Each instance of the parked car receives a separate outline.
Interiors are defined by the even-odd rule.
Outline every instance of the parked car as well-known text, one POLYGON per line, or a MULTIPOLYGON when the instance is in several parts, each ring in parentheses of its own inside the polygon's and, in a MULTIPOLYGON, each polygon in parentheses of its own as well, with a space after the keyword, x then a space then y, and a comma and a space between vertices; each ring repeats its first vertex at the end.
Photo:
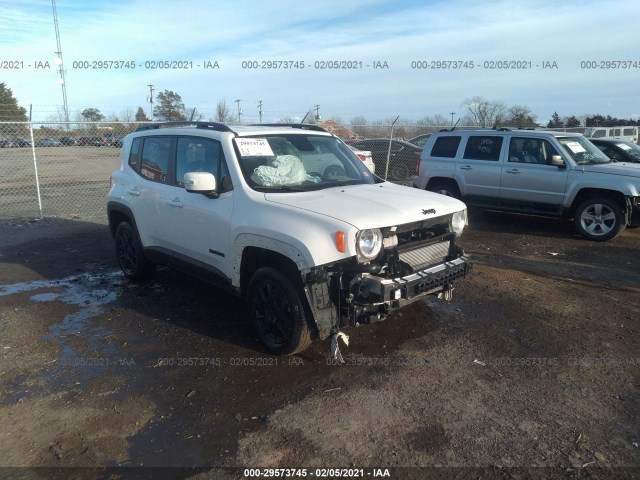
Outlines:
POLYGON ((35 145, 38 147, 56 147, 61 146, 61 144, 59 140, 51 138, 40 138, 35 141, 35 145))
POLYGON ((60 143, 65 146, 72 146, 77 144, 75 143, 77 143, 75 139, 71 137, 66 136, 60 138, 60 143))
POLYGON ((8 139, 0 139, 0 148, 11 148, 15 146, 13 141, 8 139))
POLYGON ((614 163, 581 134, 564 132, 512 130, 504 128, 497 130, 452 130, 434 133, 425 146, 418 173, 413 182, 414 186, 462 199, 470 205, 488 209, 512 211, 573 219, 580 234, 589 240, 606 241, 618 236, 627 226, 640 226, 640 165, 614 163))
POLYGON ((31 147, 31 141, 27 139, 23 138, 16 138, 13 142, 15 147, 31 147))
POLYGON ((466 206, 459 200, 386 182, 372 174, 342 141, 315 124, 234 126, 203 122, 174 122, 166 124, 148 124, 124 138, 119 167, 113 172, 107 202, 109 228, 115 240, 116 257, 125 276, 133 280, 149 277, 158 262, 197 276, 243 298, 259 339, 275 354, 292 354, 306 349, 315 338, 339 340, 341 327, 373 323, 413 299, 431 294, 449 297, 456 281, 469 273, 470 259, 456 242, 467 224, 466 206), (305 155, 323 155, 322 164, 341 166, 342 176, 305 171, 305 155))
POLYGON ((84 137, 80 137, 78 140, 77 145, 86 146, 96 146, 98 147, 103 146, 104 142, 101 136, 86 136, 84 137))
POLYGON ((629 141, 605 138, 592 138, 589 140, 607 155, 611 159, 620 162, 625 162, 640 163, 640 145, 629 141))
MULTIPOLYGON (((422 149, 408 142, 401 140, 391 140, 391 150, 389 158, 388 179, 392 181, 406 181, 415 173, 422 151, 422 149)), ((387 157, 389 149, 389 139, 368 139, 350 143, 350 145, 359 149, 371 152, 377 175, 384 179, 387 168, 387 157)))
POLYGON ((419 147, 420 148, 424 148, 424 146, 429 138, 432 134, 431 133, 427 133, 425 134, 419 135, 408 140, 408 142, 413 144, 419 147))
POLYGON ((375 165, 373 161, 371 152, 369 151, 360 150, 356 148, 351 145, 348 145, 350 149, 354 152, 359 159, 362 160, 369 170, 373 173, 375 173, 375 165))

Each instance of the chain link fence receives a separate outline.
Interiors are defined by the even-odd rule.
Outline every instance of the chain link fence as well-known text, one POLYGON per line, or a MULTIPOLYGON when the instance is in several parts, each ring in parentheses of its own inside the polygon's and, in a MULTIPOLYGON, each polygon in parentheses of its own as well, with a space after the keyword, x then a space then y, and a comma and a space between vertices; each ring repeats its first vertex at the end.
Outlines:
POLYGON ((27 122, 1 122, 0 127, 0 163, 3 173, 0 177, 0 219, 57 217, 66 218, 91 219, 105 217, 105 199, 109 189, 110 174, 118 167, 122 137, 136 129, 138 125, 133 123, 125 124, 84 123, 42 124, 27 122))
MULTIPOLYGON (((105 199, 108 192, 110 175, 118 166, 123 137, 137 129, 143 123, 133 122, 111 122, 107 123, 75 122, 70 123, 0 122, 0 162, 2 174, 0 178, 0 219, 57 217, 71 219, 105 219, 105 199)), ((390 125, 379 125, 351 126, 353 138, 345 138, 351 145, 362 150, 371 151, 377 175, 384 177, 387 171, 386 162, 388 154, 390 158, 387 180, 409 184, 414 173, 426 135, 451 126, 398 125, 393 133, 394 143, 389 149, 390 125), (395 140, 414 140, 418 147, 413 148, 395 140)), ((333 131, 337 135, 341 136, 341 131, 333 131)))

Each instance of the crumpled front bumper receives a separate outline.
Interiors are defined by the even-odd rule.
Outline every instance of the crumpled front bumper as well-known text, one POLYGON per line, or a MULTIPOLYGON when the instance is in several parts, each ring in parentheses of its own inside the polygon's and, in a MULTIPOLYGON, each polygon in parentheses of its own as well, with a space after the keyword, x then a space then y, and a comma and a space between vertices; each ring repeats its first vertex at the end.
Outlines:
POLYGON ((418 296, 439 292, 443 292, 451 289, 455 281, 467 275, 471 269, 473 263, 467 254, 425 269, 414 272, 407 276, 394 278, 385 278, 370 274, 363 276, 361 283, 370 293, 375 295, 386 303, 403 300, 408 300, 418 296))

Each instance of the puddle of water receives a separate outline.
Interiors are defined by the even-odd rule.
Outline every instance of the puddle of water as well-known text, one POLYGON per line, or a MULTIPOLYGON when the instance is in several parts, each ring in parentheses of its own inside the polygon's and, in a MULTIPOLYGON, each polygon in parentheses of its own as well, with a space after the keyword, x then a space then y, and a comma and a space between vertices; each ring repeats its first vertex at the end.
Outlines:
POLYGON ((8 391, 12 393, 12 395, 1 402, 7 405, 12 405, 16 403, 21 399, 30 397, 31 393, 26 388, 23 384, 27 379, 27 375, 18 375, 8 387, 8 391))
MULTIPOLYGON (((104 306, 112 302, 119 296, 126 281, 120 271, 103 272, 98 271, 74 275, 57 280, 47 280, 24 282, 8 285, 0 285, 0 297, 35 291, 46 288, 57 290, 53 292, 34 293, 29 299, 35 302, 46 302, 59 301, 79 307, 79 310, 64 317, 60 323, 49 326, 50 333, 42 337, 46 340, 55 340, 60 347, 61 352, 57 360, 47 372, 41 372, 46 381, 66 387, 101 374, 116 362, 113 358, 117 352, 117 346, 107 340, 111 337, 111 331, 90 320, 104 312, 104 306), (89 352, 90 357, 77 351, 72 342, 77 346, 79 341, 89 352)), ((20 395, 18 392, 12 399, 20 395)))

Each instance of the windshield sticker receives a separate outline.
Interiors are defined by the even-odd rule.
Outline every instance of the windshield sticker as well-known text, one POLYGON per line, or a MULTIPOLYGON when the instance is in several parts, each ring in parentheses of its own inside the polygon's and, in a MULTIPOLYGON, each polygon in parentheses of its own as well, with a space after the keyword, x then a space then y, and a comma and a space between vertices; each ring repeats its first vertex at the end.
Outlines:
POLYGON ((566 145, 574 154, 577 154, 586 152, 586 149, 578 142, 567 142, 566 145))
POLYGON ((241 156, 245 157, 250 156, 274 156, 274 154, 267 140, 268 139, 252 138, 236 138, 235 141, 241 156))
POLYGON ((627 150, 631 150, 631 147, 625 144, 616 144, 616 146, 622 149, 627 150))

